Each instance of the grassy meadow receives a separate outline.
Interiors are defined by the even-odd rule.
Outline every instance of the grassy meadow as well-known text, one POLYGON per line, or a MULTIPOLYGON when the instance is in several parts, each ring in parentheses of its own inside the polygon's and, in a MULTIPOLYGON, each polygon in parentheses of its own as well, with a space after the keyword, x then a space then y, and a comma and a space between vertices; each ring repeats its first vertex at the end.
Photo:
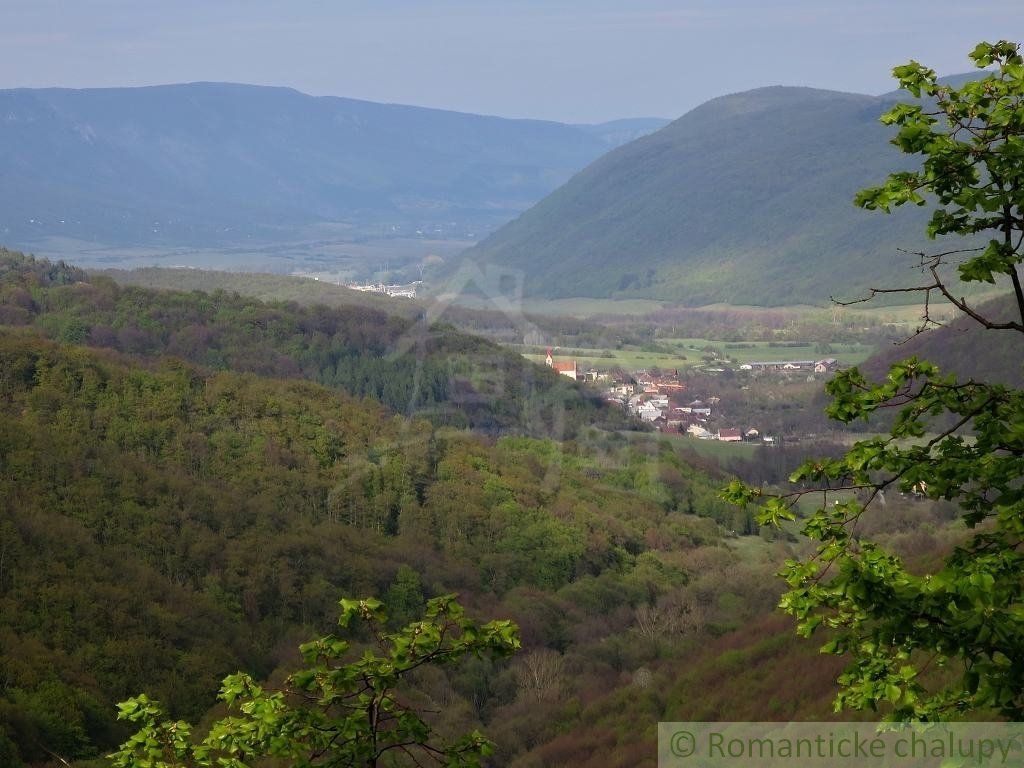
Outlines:
POLYGON ((759 443, 733 442, 723 442, 716 440, 702 440, 687 435, 667 432, 663 433, 653 432, 621 432, 630 440, 636 442, 670 440, 674 446, 681 446, 692 450, 699 455, 719 461, 727 461, 734 458, 749 458, 758 447, 759 443))
MULTIPOLYGON (((760 341, 730 342, 692 338, 658 339, 657 350, 639 349, 607 349, 587 348, 555 349, 554 356, 560 359, 576 359, 581 366, 602 369, 619 367, 631 370, 655 368, 666 369, 682 369, 710 364, 704 358, 708 347, 714 348, 721 355, 711 366, 732 366, 758 361, 816 360, 827 357, 835 358, 845 365, 859 365, 875 351, 875 346, 858 343, 837 343, 829 345, 831 351, 824 352, 812 342, 788 342, 786 347, 760 341)), ((545 354, 525 347, 524 356, 538 363, 544 361, 545 354)))

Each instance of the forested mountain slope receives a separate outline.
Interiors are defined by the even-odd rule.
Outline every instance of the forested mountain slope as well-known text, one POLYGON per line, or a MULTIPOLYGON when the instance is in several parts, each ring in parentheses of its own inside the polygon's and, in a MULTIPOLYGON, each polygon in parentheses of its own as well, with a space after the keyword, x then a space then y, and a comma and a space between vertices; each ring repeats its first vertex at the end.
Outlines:
POLYGON ((12 244, 55 235, 110 243, 205 244, 281 237, 293 228, 320 222, 339 222, 361 226, 393 225, 410 235, 419 225, 443 226, 446 233, 465 236, 475 228, 502 223, 543 196, 608 149, 660 125, 657 121, 580 127, 544 121, 506 119, 407 106, 307 95, 291 89, 219 83, 197 83, 139 88, 0 90, 0 238, 12 244))
POLYGON ((161 290, 214 292, 219 290, 251 297, 264 301, 292 301, 301 305, 321 305, 331 307, 363 307, 407 318, 418 318, 425 309, 423 302, 404 298, 397 300, 375 293, 354 290, 334 283, 303 277, 247 272, 234 272, 204 269, 148 267, 132 269, 90 270, 113 278, 117 283, 161 290))
POLYGON ((151 360, 169 354, 215 369, 229 369, 276 377, 308 379, 358 396, 374 398, 396 412, 429 416, 434 422, 497 433, 509 432, 570 437, 583 425, 627 426, 630 422, 621 409, 609 407, 594 393, 493 343, 455 331, 451 327, 395 316, 360 304, 331 307, 264 302, 227 293, 171 292, 119 286, 111 280, 60 264, 38 261, 13 252, 0 251, 0 323, 32 326, 56 340, 113 349, 151 360))
MULTIPOLYGON (((771 616, 781 585, 772 577, 795 544, 757 536, 750 514, 720 500, 723 472, 670 442, 576 428, 576 439, 559 442, 516 435, 484 436, 393 413, 378 402, 303 380, 306 362, 339 349, 345 361, 375 360, 404 320, 384 317, 371 331, 354 314, 257 303, 226 294, 162 293, 123 288, 64 266, 7 253, 0 282, 0 764, 14 767, 70 759, 85 765, 125 735, 114 719, 114 702, 143 691, 167 703, 171 716, 202 720, 224 675, 241 668, 271 682, 294 665, 297 644, 333 629, 338 598, 379 595, 398 625, 417 615, 426 598, 455 591, 475 617, 513 619, 522 628, 523 651, 509 662, 474 661, 449 673, 424 671, 410 692, 443 732, 481 728, 499 744, 495 762, 503 765, 654 766, 654 722, 673 719, 822 718, 828 711, 836 665, 791 635, 787 620, 771 616), (308 336, 297 331, 315 320, 319 330, 308 336)), ((494 419, 508 390, 479 388, 471 400, 494 419)), ((894 498, 886 520, 921 520, 927 509, 902 510, 894 498)), ((914 532, 908 547, 919 553, 936 547, 933 535, 914 532)), ((464 337, 441 335, 443 344, 468 344, 464 337)))
POLYGON ((718 529, 750 527, 743 513, 716 500, 716 480, 664 448, 648 454, 620 440, 565 447, 525 438, 504 438, 495 443, 390 416, 381 408, 307 383, 204 370, 166 358, 143 370, 118 353, 47 342, 27 330, 0 330, 0 753, 6 765, 46 760, 49 753, 80 759, 110 748, 121 733, 113 722, 113 702, 143 689, 167 702, 174 714, 197 718, 211 705, 219 677, 240 667, 263 677, 290 659, 298 640, 329 630, 341 595, 381 595, 399 622, 413 616, 424 597, 454 590, 480 614, 514 617, 522 627, 527 653, 557 654, 561 672, 537 700, 513 667, 474 666, 451 680, 423 678, 424 696, 443 701, 448 724, 521 723, 504 737, 506 754, 526 751, 554 736, 552 715, 582 691, 608 691, 626 683, 638 666, 689 647, 707 632, 729 632, 747 616, 769 610, 776 592, 762 565, 741 563, 724 544, 718 529), (660 601, 662 616, 700 610, 700 620, 648 627, 649 639, 636 643, 636 611, 660 601), (709 586, 729 570, 731 582, 724 592, 709 586))
MULTIPOLYGON (((867 374, 877 377, 884 375, 892 363, 913 356, 936 363, 943 372, 954 373, 960 378, 1004 384, 1016 388, 1024 387, 1024 336, 1018 332, 986 330, 974 320, 964 315, 944 326, 931 328, 878 352, 861 366, 867 374)), ((977 305, 976 311, 994 322, 1019 321, 1016 302, 1011 295, 977 305)))
POLYGON ((858 189, 881 180, 903 162, 888 142, 892 132, 877 121, 894 96, 879 97, 804 88, 772 87, 725 96, 709 101, 657 132, 603 156, 528 211, 463 254, 465 261, 500 265, 523 273, 528 296, 648 297, 700 305, 719 302, 754 305, 826 303, 831 295, 853 296, 866 287, 904 278, 913 258, 900 255, 896 249, 923 247, 923 212, 902 209, 890 217, 857 209, 851 202, 858 189))

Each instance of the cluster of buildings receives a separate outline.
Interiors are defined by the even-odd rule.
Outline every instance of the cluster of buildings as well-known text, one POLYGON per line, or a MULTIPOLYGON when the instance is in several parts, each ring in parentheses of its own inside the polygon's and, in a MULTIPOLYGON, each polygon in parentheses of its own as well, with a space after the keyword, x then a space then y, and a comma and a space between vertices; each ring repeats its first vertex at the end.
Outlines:
POLYGON ((416 298, 416 287, 419 282, 408 284, 385 284, 381 283, 360 285, 356 284, 347 284, 345 287, 358 291, 375 293, 391 297, 416 298))
POLYGON ((739 370, 762 372, 790 372, 805 371, 809 373, 824 374, 833 372, 838 369, 838 361, 834 358, 826 358, 821 360, 805 360, 758 362, 745 363, 738 366, 739 370))
POLYGON ((680 381, 677 372, 667 375, 655 376, 639 370, 628 380, 624 378, 610 382, 606 392, 607 399, 624 407, 643 422, 649 423, 656 429, 663 432, 687 434, 698 439, 738 442, 743 441, 774 443, 774 438, 762 436, 757 428, 712 428, 713 414, 721 399, 713 395, 705 400, 691 398, 685 383, 680 381))
POLYGON ((597 369, 592 368, 585 371, 578 367, 577 361, 555 361, 552 356, 552 348, 547 348, 545 362, 547 366, 562 375, 577 381, 601 382, 609 380, 609 374, 597 372, 597 369))
MULTIPOLYGON (((744 430, 734 428, 711 430, 708 425, 712 418, 713 409, 721 400, 713 396, 705 400, 689 400, 686 383, 679 380, 678 371, 665 375, 654 375, 644 371, 615 376, 592 369, 583 372, 575 361, 555 361, 549 347, 545 360, 547 366, 565 376, 577 381, 607 382, 606 399, 625 408, 642 421, 663 432, 685 433, 697 438, 727 441, 762 440, 760 433, 755 427, 744 430)), ((763 438, 765 442, 772 442, 773 438, 763 438)))
MULTIPOLYGON (((582 370, 575 360, 555 360, 549 347, 546 356, 546 364, 560 374, 577 381, 586 381, 604 384, 605 397, 609 402, 617 404, 661 432, 686 434, 697 439, 727 442, 744 442, 775 445, 777 441, 775 436, 763 434, 757 427, 718 426, 718 422, 723 420, 716 410, 721 398, 715 396, 695 400, 687 390, 686 382, 680 380, 678 371, 657 374, 644 371, 605 373, 593 369, 582 370)), ((841 367, 834 357, 819 360, 790 360, 744 363, 738 366, 739 370, 754 372, 779 373, 802 372, 819 375, 833 373, 841 367)))
POLYGON ((685 389, 677 391, 671 387, 659 387, 657 394, 646 391, 630 396, 626 404, 631 412, 645 422, 651 423, 658 431, 686 434, 697 439, 730 442, 762 442, 773 445, 774 437, 762 436, 758 428, 712 427, 714 409, 721 400, 714 395, 705 400, 697 399, 690 400, 688 396, 682 396, 685 389))

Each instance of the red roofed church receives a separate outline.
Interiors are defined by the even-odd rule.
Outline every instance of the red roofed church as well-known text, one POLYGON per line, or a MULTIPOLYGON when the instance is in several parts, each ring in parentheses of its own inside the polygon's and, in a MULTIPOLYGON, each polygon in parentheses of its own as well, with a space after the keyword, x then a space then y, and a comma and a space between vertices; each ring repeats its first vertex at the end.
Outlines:
POLYGON ((550 347, 547 351, 546 359, 545 361, 547 365, 557 372, 574 380, 578 380, 578 375, 577 362, 574 360, 570 362, 553 361, 550 347))

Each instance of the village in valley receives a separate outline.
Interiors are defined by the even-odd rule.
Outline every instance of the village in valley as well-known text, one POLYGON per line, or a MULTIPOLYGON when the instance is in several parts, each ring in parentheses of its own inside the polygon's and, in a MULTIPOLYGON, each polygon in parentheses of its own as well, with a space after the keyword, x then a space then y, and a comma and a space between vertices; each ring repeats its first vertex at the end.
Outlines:
POLYGON ((361 292, 373 293, 393 298, 408 298, 415 299, 417 295, 417 287, 422 284, 422 280, 405 284, 385 284, 380 282, 365 284, 343 284, 349 289, 361 292))
MULTIPOLYGON (((556 360, 548 348, 545 359, 546 365, 562 375, 601 389, 607 401, 618 405, 659 432, 686 435, 695 439, 737 443, 741 442, 771 446, 778 445, 780 436, 764 433, 756 423, 728 423, 728 418, 719 412, 720 397, 708 392, 694 393, 679 370, 665 371, 644 369, 631 371, 619 369, 604 371, 594 368, 582 369, 576 360, 556 360)), ((830 376, 843 365, 832 357, 815 360, 754 361, 738 364, 734 370, 751 378, 803 376, 811 380, 830 376)), ((714 369, 713 373, 721 373, 725 370, 714 369)))

